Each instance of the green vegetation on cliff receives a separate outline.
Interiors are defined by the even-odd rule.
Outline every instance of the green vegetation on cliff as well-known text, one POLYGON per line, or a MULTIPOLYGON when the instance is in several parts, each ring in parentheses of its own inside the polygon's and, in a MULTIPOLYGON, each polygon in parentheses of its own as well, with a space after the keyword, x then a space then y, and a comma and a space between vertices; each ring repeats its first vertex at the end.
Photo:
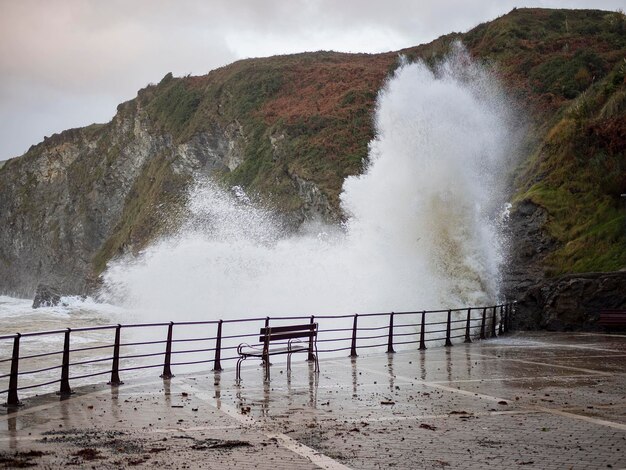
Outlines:
POLYGON ((483 24, 462 35, 451 35, 450 38, 460 38, 474 56, 494 65, 508 91, 530 117, 530 127, 526 141, 525 160, 516 175, 514 201, 530 200, 547 211, 548 219, 545 229, 557 242, 556 250, 541 261, 548 275, 576 272, 618 270, 626 267, 626 208, 620 194, 626 193, 626 19, 623 13, 592 10, 573 10, 517 9, 494 21, 483 24))
POLYGON ((620 196, 626 189, 626 18, 622 12, 543 10, 515 10, 503 18, 477 28, 467 34, 467 41, 478 56, 496 61, 506 83, 510 85, 518 99, 530 104, 527 109, 535 118, 529 137, 531 142, 529 155, 518 175, 516 201, 528 199, 545 209, 548 215, 547 231, 557 242, 557 248, 542 261, 548 274, 556 275, 570 272, 609 271, 626 267, 626 211, 620 196))
POLYGON ((169 73, 156 85, 140 91, 139 99, 148 112, 157 129, 171 134, 176 143, 188 141, 195 134, 238 123, 245 138, 242 163, 225 177, 229 183, 241 185, 272 200, 277 209, 288 212, 298 210, 303 204, 295 191, 294 176, 314 182, 329 199, 334 207, 338 209, 338 197, 344 177, 361 171, 369 140, 373 137, 372 114, 377 92, 396 61, 395 54, 371 55, 318 52, 240 61, 200 77, 173 78, 169 73))
POLYGON ((626 189, 626 21, 624 13, 589 10, 534 10, 519 9, 493 22, 479 26, 465 35, 465 41, 476 56, 495 62, 504 82, 533 118, 528 138, 529 154, 517 176, 515 201, 529 200, 545 209, 548 215, 547 232, 558 242, 556 250, 543 261, 547 273, 552 275, 570 272, 609 271, 626 267, 626 211, 620 196, 626 189))
POLYGON ((620 197, 626 190, 626 58, 620 63, 616 64, 612 71, 583 92, 562 112, 529 162, 521 179, 526 185, 519 197, 529 199, 549 212, 548 231, 561 245, 547 258, 547 267, 555 274, 574 272, 616 270, 626 267, 626 202, 620 197))

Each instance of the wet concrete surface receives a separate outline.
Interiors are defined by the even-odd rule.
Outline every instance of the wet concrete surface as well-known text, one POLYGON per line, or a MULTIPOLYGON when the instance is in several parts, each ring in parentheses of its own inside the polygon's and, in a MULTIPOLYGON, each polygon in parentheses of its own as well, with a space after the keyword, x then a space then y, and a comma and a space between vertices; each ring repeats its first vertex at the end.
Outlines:
POLYGON ((50 468, 73 466, 80 468, 266 468, 270 469, 481 468, 626 468, 626 336, 598 334, 544 333, 519 333, 473 344, 348 358, 320 360, 321 372, 318 376, 310 363, 295 361, 290 375, 283 364, 272 365, 272 382, 264 383, 261 367, 252 361, 242 372, 243 381, 236 385, 234 368, 217 373, 180 374, 169 380, 143 380, 123 377, 125 384, 116 388, 104 385, 78 388, 70 398, 62 400, 53 395, 30 398, 17 410, 3 410, 0 416, 0 466, 50 468))

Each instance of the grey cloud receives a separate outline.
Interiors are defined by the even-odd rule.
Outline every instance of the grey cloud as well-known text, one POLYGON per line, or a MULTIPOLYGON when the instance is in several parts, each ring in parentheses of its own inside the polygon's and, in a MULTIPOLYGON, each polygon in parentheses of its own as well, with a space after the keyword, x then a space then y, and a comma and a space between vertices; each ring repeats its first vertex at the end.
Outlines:
POLYGON ((0 0, 0 160, 19 154, 46 135, 74 126, 110 120, 118 103, 133 97, 138 89, 150 82, 156 82, 169 70, 176 75, 200 74, 240 58, 323 49, 358 52, 381 52, 419 44, 451 31, 463 31, 505 13, 516 6, 586 7, 612 9, 621 8, 623 0, 541 0, 522 2, 511 0, 388 0, 384 2, 368 0, 177 0, 54 0, 0 0))

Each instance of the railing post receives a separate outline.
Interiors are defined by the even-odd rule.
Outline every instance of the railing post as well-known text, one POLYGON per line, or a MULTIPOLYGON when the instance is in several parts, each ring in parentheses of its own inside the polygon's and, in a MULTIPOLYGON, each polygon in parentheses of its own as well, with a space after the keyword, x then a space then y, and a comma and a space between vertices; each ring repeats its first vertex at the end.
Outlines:
POLYGON ((508 302, 504 308, 504 332, 507 333, 510 331, 509 328, 509 324, 511 313, 510 306, 512 305, 510 304, 508 302))
POLYGON ((112 386, 117 386, 123 384, 119 377, 119 364, 120 342, 120 338, 121 324, 117 324, 115 335, 115 340, 112 365, 111 378, 108 384, 112 386))
POLYGON ((223 369, 221 365, 221 352, 222 332, 222 328, 223 320, 219 320, 218 325, 215 354, 214 365, 213 371, 222 371, 223 369))
POLYGON ((503 315, 504 310, 504 306, 502 304, 500 307, 500 320, 498 328, 498 335, 502 335, 504 330, 503 331, 504 325, 503 327, 504 321, 504 313, 503 315))
POLYGON ((426 350, 425 339, 425 318, 426 312, 422 311, 421 321, 420 338, 420 343, 419 350, 426 350))
POLYGON ((480 339, 482 340, 486 339, 485 333, 486 323, 486 315, 487 307, 483 308, 481 326, 480 335, 480 339))
POLYGON ((513 313, 513 308, 512 304, 509 302, 506 306, 506 325, 504 325, 506 328, 506 332, 509 333, 511 332, 511 317, 513 313))
POLYGON ((505 306, 505 316, 504 327, 505 333, 509 333, 510 329, 509 327, 510 313, 510 305, 508 302, 505 306))
POLYGON ((507 323, 507 332, 511 332, 512 326, 513 308, 513 304, 511 303, 508 304, 507 323))
POLYGON ((164 360, 163 371, 160 377, 164 379, 170 379, 174 376, 171 371, 171 361, 172 339, 174 322, 170 322, 168 326, 168 331, 166 344, 166 348, 164 360))
POLYGON ((67 328, 64 339, 64 344, 62 360, 61 377, 60 387, 59 394, 61 397, 70 395, 73 393, 70 387, 69 382, 69 367, 70 345, 70 340, 71 328, 67 328))
POLYGON ((265 381, 268 382, 270 381, 270 372, 269 351, 269 341, 271 334, 271 330, 268 325, 266 332, 264 342, 263 351, 265 370, 265 381))
POLYGON ((389 323, 388 342, 387 349, 387 353, 395 353, 395 351, 393 347, 393 334, 394 316, 394 312, 391 312, 390 315, 389 323))
POLYGON ((262 363, 269 367, 269 355, 268 340, 270 332, 269 329, 270 317, 268 316, 265 320, 266 341, 265 339, 264 343, 262 358, 262 363))
POLYGON ((467 313, 466 324, 465 333, 465 337, 464 342, 467 343, 472 343, 470 332, 471 312, 471 308, 468 308, 467 313))
POLYGON ((493 309, 491 327, 491 337, 496 337, 496 332, 497 312, 497 308, 498 307, 494 306, 493 309))
POLYGON ((447 313, 446 337, 445 346, 450 347, 448 346, 452 346, 451 337, 451 310, 449 309, 447 313))
POLYGON ((10 407, 15 407, 23 405, 19 400, 17 391, 18 385, 19 356, 19 346, 21 334, 17 333, 14 339, 13 351, 11 363, 9 386, 7 401, 5 406, 10 407))
POLYGON ((353 325, 352 336, 350 357, 357 357, 356 347, 357 327, 358 318, 358 314, 354 315, 353 325))
MULTIPOLYGON (((309 343, 309 348, 307 360, 310 361, 315 361, 314 348, 314 341, 313 336, 310 336, 309 343)), ((311 315, 310 322, 311 325, 314 324, 314 315, 311 315)))

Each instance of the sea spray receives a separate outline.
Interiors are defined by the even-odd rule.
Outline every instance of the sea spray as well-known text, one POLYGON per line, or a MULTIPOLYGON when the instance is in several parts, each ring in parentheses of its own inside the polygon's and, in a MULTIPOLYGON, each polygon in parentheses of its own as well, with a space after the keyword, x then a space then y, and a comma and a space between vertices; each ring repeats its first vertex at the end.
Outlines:
POLYGON ((208 180, 199 180, 190 191, 187 219, 176 235, 155 244, 135 258, 113 261, 104 276, 107 295, 124 303, 145 320, 209 320, 271 315, 344 314, 358 312, 416 310, 496 302, 503 243, 497 215, 504 203, 501 176, 513 153, 507 103, 492 76, 457 45, 449 57, 433 70, 423 63, 402 63, 379 94, 375 122, 376 138, 371 142, 365 173, 345 180, 340 204, 348 219, 342 227, 320 226, 295 233, 283 230, 279 217, 250 202, 239 187, 227 192, 208 180))
POLYGON ((369 164, 363 175, 346 179, 342 196, 342 207, 349 215, 348 237, 360 238, 374 237, 383 243, 397 266, 413 273, 412 278, 422 285, 416 297, 418 304, 446 306, 474 305, 492 302, 498 297, 499 272, 503 251, 503 238, 498 216, 502 209, 504 200, 503 175, 514 154, 515 138, 508 124, 512 118, 507 102, 493 77, 482 67, 473 62, 463 47, 457 44, 448 58, 433 70, 422 63, 402 65, 380 93, 376 115, 376 138, 370 143, 369 164))

